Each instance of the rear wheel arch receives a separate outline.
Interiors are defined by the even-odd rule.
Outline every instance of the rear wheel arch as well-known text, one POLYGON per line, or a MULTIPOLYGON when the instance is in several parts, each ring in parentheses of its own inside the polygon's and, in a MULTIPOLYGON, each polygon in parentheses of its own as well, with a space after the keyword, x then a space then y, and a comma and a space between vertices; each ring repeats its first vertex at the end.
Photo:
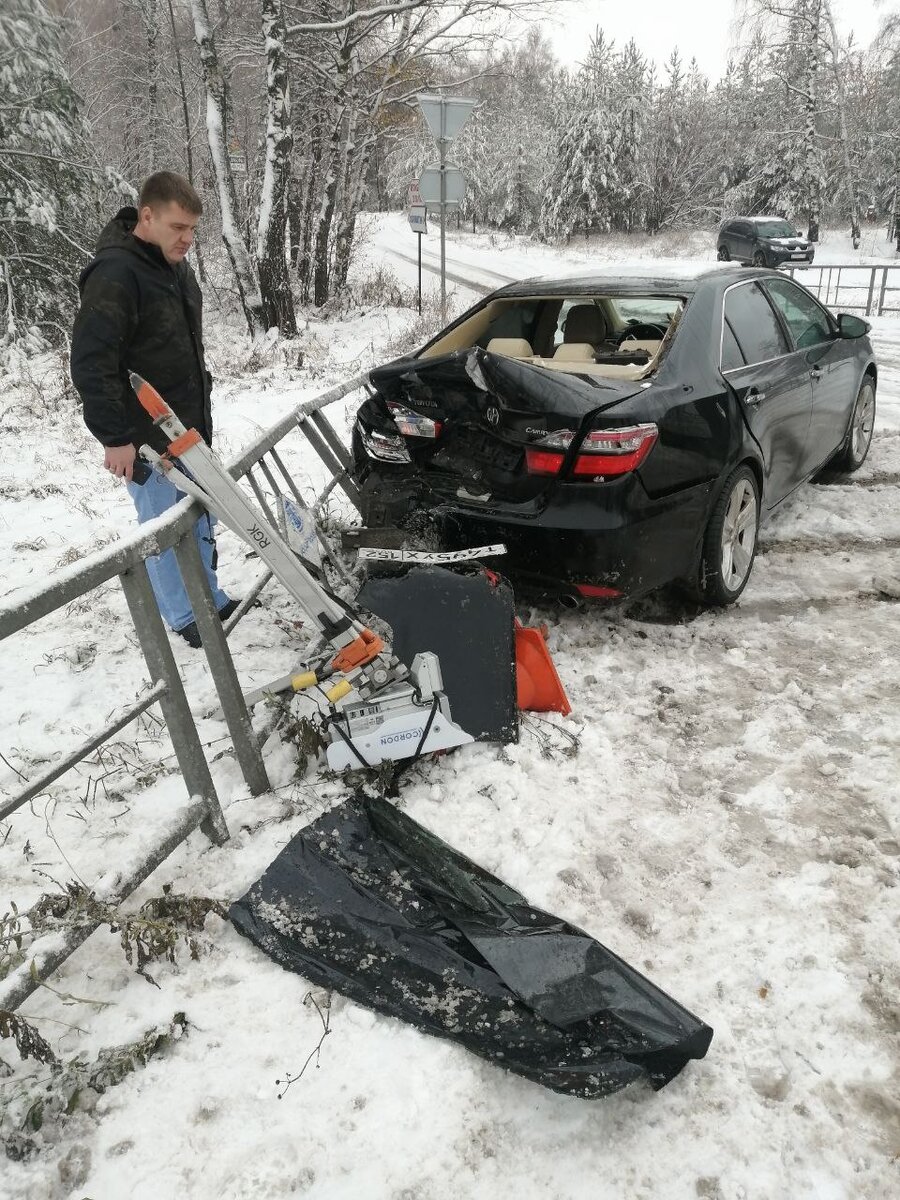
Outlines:
POLYGON ((748 455, 735 464, 735 468, 742 466, 748 466, 753 472, 756 478, 757 487, 760 498, 762 498, 763 492, 764 479, 762 467, 758 460, 752 456, 748 455))
POLYGON ((755 557, 761 512, 761 491, 756 463, 749 457, 737 464, 726 478, 713 506, 704 534, 697 583, 698 597, 704 605, 719 607, 733 603, 743 591, 749 579, 755 557), (729 527, 733 517, 734 528, 729 527))

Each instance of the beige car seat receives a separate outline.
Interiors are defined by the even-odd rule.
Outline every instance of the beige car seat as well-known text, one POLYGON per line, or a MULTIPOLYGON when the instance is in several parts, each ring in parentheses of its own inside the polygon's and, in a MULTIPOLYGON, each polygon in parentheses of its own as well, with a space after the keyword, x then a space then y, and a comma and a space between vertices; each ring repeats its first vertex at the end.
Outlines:
POLYGON ((595 353, 592 345, 585 342, 565 342, 557 347, 553 355, 553 361, 584 362, 593 362, 595 353))
POLYGON ((520 359, 533 357, 533 350, 529 342, 525 338, 507 337, 495 337, 490 339, 486 346, 486 352, 520 359))
POLYGON ((609 330, 605 316, 601 309, 593 304, 577 304, 572 307, 566 315, 563 327, 563 344, 586 343, 596 348, 609 338, 609 330))

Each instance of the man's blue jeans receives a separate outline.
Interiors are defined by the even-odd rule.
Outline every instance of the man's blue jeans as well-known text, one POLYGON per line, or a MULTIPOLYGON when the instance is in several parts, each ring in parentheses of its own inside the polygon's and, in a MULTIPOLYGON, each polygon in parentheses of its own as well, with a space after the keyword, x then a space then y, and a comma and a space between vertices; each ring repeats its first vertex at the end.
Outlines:
MULTIPOLYGON (((151 584, 162 616, 169 626, 176 632, 194 621, 194 617, 173 549, 169 549, 160 555, 148 558, 146 564, 151 584)), ((143 523, 161 515, 183 498, 184 494, 154 470, 143 486, 128 481, 127 488, 135 504, 139 523, 143 523)), ((219 587, 214 566, 215 546, 213 527, 215 519, 205 512, 195 525, 194 529, 216 610, 220 610, 229 602, 229 597, 219 587)))

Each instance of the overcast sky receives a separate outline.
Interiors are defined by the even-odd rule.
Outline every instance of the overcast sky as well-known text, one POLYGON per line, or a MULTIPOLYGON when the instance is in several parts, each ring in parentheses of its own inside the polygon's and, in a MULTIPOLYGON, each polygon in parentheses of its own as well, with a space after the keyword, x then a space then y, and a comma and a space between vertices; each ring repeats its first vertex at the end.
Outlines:
MULTIPOLYGON (((567 65, 573 66, 584 60, 592 34, 598 25, 620 48, 632 37, 642 51, 662 65, 676 45, 687 63, 693 55, 712 82, 721 77, 735 36, 732 0, 632 0, 631 4, 619 0, 577 0, 563 8, 556 22, 549 20, 543 23, 557 55, 567 65)), ((878 6, 871 0, 832 0, 841 36, 845 36, 852 30, 858 43, 868 44, 877 31, 881 15, 900 7, 900 0, 885 0, 878 6)))

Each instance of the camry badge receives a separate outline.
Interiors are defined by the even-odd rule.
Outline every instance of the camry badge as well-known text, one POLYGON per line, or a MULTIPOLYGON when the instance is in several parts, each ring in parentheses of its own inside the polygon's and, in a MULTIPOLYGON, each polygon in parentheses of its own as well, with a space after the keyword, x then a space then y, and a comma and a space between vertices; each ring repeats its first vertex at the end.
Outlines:
POLYGON ((486 418, 489 424, 495 427, 499 424, 500 418, 500 412, 498 408, 492 405, 487 407, 486 412, 486 418))

